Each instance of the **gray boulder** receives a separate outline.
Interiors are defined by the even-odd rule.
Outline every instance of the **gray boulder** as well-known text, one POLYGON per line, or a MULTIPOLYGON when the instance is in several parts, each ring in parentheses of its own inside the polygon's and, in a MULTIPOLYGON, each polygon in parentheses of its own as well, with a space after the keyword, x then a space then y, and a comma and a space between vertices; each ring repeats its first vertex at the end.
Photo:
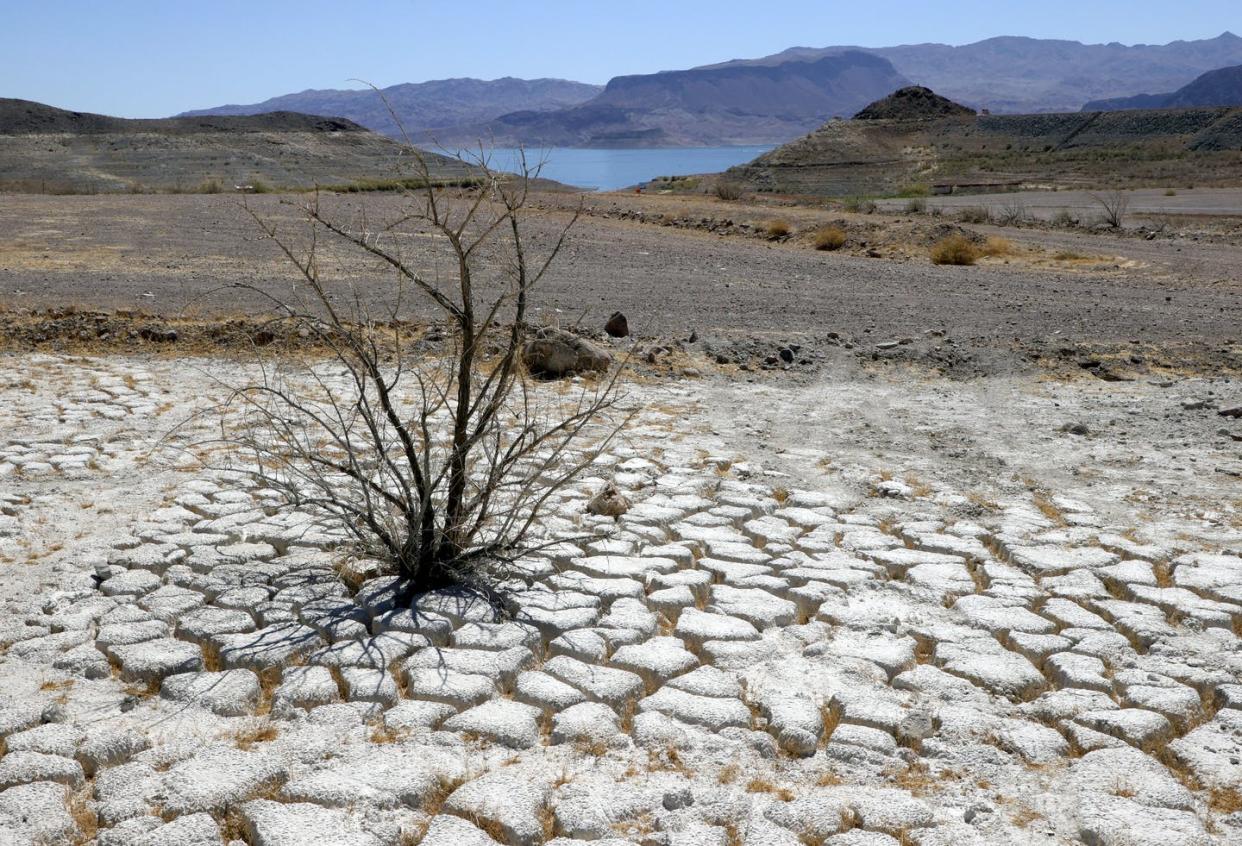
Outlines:
POLYGON ((558 378, 585 372, 608 370, 614 360, 611 354, 586 340, 566 331, 550 327, 546 327, 537 331, 523 348, 523 359, 529 370, 537 375, 553 378, 558 378))

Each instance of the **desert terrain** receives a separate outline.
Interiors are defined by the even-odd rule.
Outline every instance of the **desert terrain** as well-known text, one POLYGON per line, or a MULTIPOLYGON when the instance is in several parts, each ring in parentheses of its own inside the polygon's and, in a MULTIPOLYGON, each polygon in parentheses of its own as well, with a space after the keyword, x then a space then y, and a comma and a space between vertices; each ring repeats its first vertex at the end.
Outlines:
MULTIPOLYGON (((999 213, 984 224, 960 220, 962 198, 930 198, 921 212, 887 200, 872 214, 817 200, 666 194, 537 194, 527 226, 537 246, 580 212, 560 260, 541 284, 532 322, 573 328, 633 364, 614 414, 633 416, 616 441, 600 441, 589 472, 557 496, 537 531, 555 544, 528 557, 507 611, 450 591, 396 606, 382 577, 358 586, 340 578, 342 531, 315 511, 280 508, 274 494, 201 460, 214 418, 194 415, 254 376, 255 359, 309 361, 327 381, 340 376, 296 337, 257 338, 271 305, 297 279, 241 203, 297 241, 304 195, 5 196, 0 218, 0 570, 5 588, 0 650, 0 843, 466 845, 598 843, 851 846, 1228 844, 1242 841, 1242 380, 1242 234, 1237 190, 1135 194, 1125 227, 1055 227, 1041 214, 999 226, 1005 204, 1064 203, 1094 215, 1091 198, 1063 193, 968 198, 999 213), (932 246, 953 234, 989 247, 973 266, 933 265, 932 246), (620 518, 593 516, 586 504, 610 483, 632 503, 620 518), (601 329, 613 312, 625 313, 632 336, 610 339, 601 329), (825 226, 844 232, 836 250, 815 249, 825 226)), ((320 259, 336 295, 388 303, 391 275, 327 242, 320 259)), ((395 211, 394 195, 322 195, 323 207, 345 220, 395 211)), ((412 355, 437 355, 430 312, 413 302, 398 315, 425 333, 412 355)), ((411 264, 435 272, 424 238, 400 244, 411 264)))

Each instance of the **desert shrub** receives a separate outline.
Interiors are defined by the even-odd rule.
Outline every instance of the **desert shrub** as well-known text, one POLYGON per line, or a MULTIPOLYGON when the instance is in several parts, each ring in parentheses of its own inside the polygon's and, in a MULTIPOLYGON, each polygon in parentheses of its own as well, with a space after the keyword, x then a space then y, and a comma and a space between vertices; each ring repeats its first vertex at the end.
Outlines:
POLYGON ((727 201, 734 201, 738 200, 742 197, 743 191, 742 186, 738 183, 727 180, 721 180, 716 183, 714 190, 717 197, 722 200, 727 201))
POLYGON ((908 214, 918 214, 925 213, 927 209, 927 204, 925 199, 919 197, 908 200, 903 210, 908 214))
POLYGON ((840 249, 846 242, 847 236, 844 230, 839 227, 830 225, 823 227, 816 231, 814 239, 815 249, 823 251, 834 251, 840 249))
POLYGON ((1051 219, 1051 223, 1055 226, 1065 228, 1072 228, 1078 224, 1078 219, 1068 209, 1062 208, 1055 213, 1051 219))
POLYGON ((1101 194, 1092 194, 1090 198, 1100 207, 1101 215, 1101 221, 1113 229, 1119 229, 1123 227, 1129 204, 1129 197, 1119 189, 1101 194))
POLYGON ((1007 256, 1012 254, 1016 251, 1011 241, 1002 237, 992 236, 988 237, 981 251, 983 255, 991 257, 1007 256))
POLYGON ((962 223, 977 224, 983 224, 991 222, 991 212, 987 207, 981 206, 972 206, 962 208, 958 213, 958 218, 962 223))
POLYGON ((1169 197, 1177 196, 1177 190, 1170 188, 1164 192, 1164 196, 1169 197))
POLYGON ((536 537, 538 515, 589 468, 619 429, 599 419, 614 403, 617 369, 606 355, 563 331, 530 327, 534 296, 578 216, 547 237, 527 237, 530 181, 539 172, 523 163, 517 177, 491 171, 483 160, 472 163, 485 187, 463 197, 438 190, 423 157, 413 147, 403 163, 423 186, 372 216, 336 215, 320 205, 318 195, 300 204, 306 230, 269 221, 247 207, 262 234, 298 273, 284 295, 238 283, 237 289, 269 299, 276 322, 330 351, 326 362, 273 356, 256 347, 256 376, 230 389, 216 412, 219 434, 194 449, 214 445, 224 468, 271 492, 279 507, 311 515, 350 538, 349 554, 384 561, 399 578, 402 598, 437 587, 462 586, 499 603, 498 591, 522 576, 517 561, 548 540, 536 537), (564 349, 579 362, 565 367, 597 371, 599 375, 559 392, 540 389, 531 370, 558 355, 564 349), (438 316, 436 347, 420 349, 418 336, 400 316, 412 301, 438 316), (353 256, 362 268, 382 262, 390 273, 369 275, 360 290, 350 270, 336 271, 353 256), (334 259, 323 263, 315 250, 331 237, 334 259), (404 246, 416 238, 428 254, 410 256, 404 246), (480 291, 483 278, 500 293, 480 291))
POLYGON ((997 215, 998 222, 1002 225, 1017 225, 1023 222, 1027 219, 1028 215, 1025 205, 1018 201, 1003 204, 997 215))
POLYGON ((204 194, 218 194, 222 192, 222 187, 219 181, 212 179, 204 180, 200 185, 198 191, 204 194))
POLYGON ((923 183, 916 183, 903 186, 896 195, 900 198, 927 197, 931 195, 931 187, 923 183))
POLYGON ((793 230, 791 224, 785 219, 780 218, 771 220, 764 224, 764 230, 767 236, 771 240, 777 240, 789 237, 793 230))
POLYGON ((962 266, 973 265, 980 256, 980 249, 963 235, 951 235, 936 243, 931 249, 931 259, 934 264, 941 265, 957 265, 962 266))
POLYGON ((845 211, 852 213, 872 214, 877 211, 877 206, 875 202, 869 199, 861 197, 848 197, 843 202, 843 207, 845 211))
POLYGON ((250 184, 250 192, 257 194, 265 194, 273 192, 271 186, 261 180, 255 179, 250 184))

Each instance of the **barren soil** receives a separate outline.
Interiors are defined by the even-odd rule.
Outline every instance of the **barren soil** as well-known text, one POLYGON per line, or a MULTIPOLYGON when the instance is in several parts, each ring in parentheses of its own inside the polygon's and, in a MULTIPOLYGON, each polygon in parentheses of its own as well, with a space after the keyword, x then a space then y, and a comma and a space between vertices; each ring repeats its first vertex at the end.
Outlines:
MULTIPOLYGON (((598 328, 612 311, 623 311, 637 336, 757 340, 766 355, 785 343, 799 343, 821 353, 838 342, 870 355, 878 344, 901 339, 927 340, 967 358, 1027 360, 1067 347, 1094 345, 1121 352, 1155 345, 1196 366, 1236 366, 1237 327, 1242 323, 1242 246, 1179 237, 1151 241, 1094 233, 966 227, 979 236, 1004 235, 1019 247, 1013 255, 984 259, 975 267, 937 267, 926 258, 930 241, 957 224, 924 216, 851 215, 829 209, 616 194, 587 197, 588 213, 574 229, 562 259, 545 279, 539 320, 598 328), (832 221, 842 225, 851 242, 839 253, 816 252, 810 243, 813 230, 832 221), (796 234, 785 243, 771 242, 757 233, 778 216, 791 222, 796 234)), ((269 304, 255 292, 229 289, 236 282, 281 294, 294 272, 230 196, 43 197, 10 195, 0 209, 0 300, 8 309, 122 309, 169 317, 261 313, 269 304)), ((385 298, 392 278, 376 266, 357 262, 329 243, 326 276, 357 285, 365 297, 385 298)), ((374 220, 395 212, 399 197, 325 196, 324 205, 345 219, 365 208, 374 220)), ((543 243, 567 220, 573 198, 546 194, 544 214, 530 223, 543 243)), ((297 233, 296 197, 249 197, 257 212, 280 220, 283 233, 297 233)), ((423 247, 414 238, 405 248, 415 257, 423 247)))

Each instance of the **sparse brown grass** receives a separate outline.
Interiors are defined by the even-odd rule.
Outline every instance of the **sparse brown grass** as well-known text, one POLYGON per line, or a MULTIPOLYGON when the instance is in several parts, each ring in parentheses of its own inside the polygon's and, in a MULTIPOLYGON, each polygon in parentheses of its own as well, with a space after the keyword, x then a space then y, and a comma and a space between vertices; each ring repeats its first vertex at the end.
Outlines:
POLYGON ((1236 788, 1217 788, 1209 791, 1208 798, 1209 808, 1214 812, 1220 814, 1232 814, 1242 811, 1242 789, 1236 788))
POLYGON ((941 265, 966 266, 975 264, 981 254, 979 248, 963 235, 952 235, 936 243, 931 250, 931 259, 934 264, 941 265))
POLYGON ((1042 814, 1026 805, 1020 805, 1010 816, 1011 821, 1017 828, 1027 828, 1035 821, 1044 818, 1042 814))
POLYGON ((77 831, 71 841, 76 846, 93 842, 98 832, 99 823, 97 815, 91 806, 91 800, 93 796, 93 785, 88 783, 85 787, 77 791, 68 800, 68 811, 77 831))
POLYGON ((234 805, 228 808, 217 821, 222 836, 225 842, 233 842, 237 841, 248 842, 248 828, 239 806, 234 805))
POLYGON ((925 795, 937 785, 939 780, 931 773, 927 766, 921 759, 890 776, 890 783, 917 796, 925 795))
POLYGON ((505 828, 499 820, 489 817, 484 817, 477 814, 470 814, 464 817, 498 843, 504 843, 509 841, 505 828))
POLYGON ((465 776, 454 778, 448 778, 441 776, 438 780, 435 788, 429 792, 420 809, 430 816, 438 814, 443 804, 454 791, 468 780, 465 776))
POLYGON ((678 772, 688 778, 692 778, 696 775, 681 757, 677 748, 670 744, 662 750, 648 750, 648 768, 650 772, 667 771, 678 772))
POLYGON ((827 769, 816 778, 815 785, 820 787, 839 786, 845 782, 839 775, 827 769))
POLYGON ((1037 491, 1032 494, 1033 503, 1038 510, 1051 521, 1058 526, 1066 526, 1066 521, 1063 512, 1045 495, 1037 491))
POLYGON ((740 773, 740 767, 734 763, 730 763, 721 769, 717 776, 718 783, 722 785, 726 785, 734 783, 737 779, 740 773))
POLYGON ((237 748, 244 751, 252 748, 255 744, 271 742, 278 736, 279 732, 275 725, 267 721, 260 721, 246 727, 233 734, 232 738, 237 748))
POLYGON ((792 225, 786 220, 782 218, 777 218, 766 222, 763 226, 763 230, 769 240, 777 240, 789 237, 793 231, 792 225))
POLYGON ((983 255, 990 257, 1001 257, 1013 255, 1016 251, 1012 242, 1006 238, 995 236, 987 237, 987 239, 982 250, 983 255))
POLYGON ((814 236, 814 248, 821 251, 836 251, 846 244, 847 236, 844 230, 839 227, 830 225, 818 229, 814 236))
POLYGON ((750 793, 758 793, 771 794, 782 801, 787 802, 793 801, 795 796, 792 790, 784 786, 777 785, 767 779, 755 777, 751 779, 746 786, 746 791, 750 793))
POLYGON ((372 727, 372 731, 370 735, 370 742, 377 744, 384 745, 396 743, 400 742, 408 736, 408 730, 394 730, 381 723, 379 723, 372 727))

